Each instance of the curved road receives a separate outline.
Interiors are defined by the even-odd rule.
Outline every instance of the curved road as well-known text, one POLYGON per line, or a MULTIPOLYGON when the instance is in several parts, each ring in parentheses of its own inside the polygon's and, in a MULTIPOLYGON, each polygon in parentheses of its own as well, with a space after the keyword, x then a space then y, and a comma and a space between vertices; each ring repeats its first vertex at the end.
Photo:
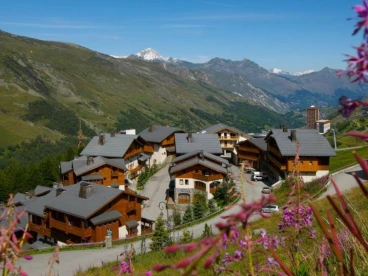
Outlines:
MULTIPOLYGON (((56 275, 68 276, 73 274, 79 269, 84 270, 93 266, 98 266, 106 262, 110 262, 117 259, 122 251, 123 252, 126 247, 127 246, 123 245, 108 249, 107 248, 73 251, 65 251, 59 253, 60 265, 54 264, 56 275)), ((47 275, 48 267, 48 261, 53 254, 50 253, 46 254, 41 254, 33 256, 33 260, 29 261, 22 259, 19 260, 16 265, 22 267, 30 276, 47 275)), ((360 168, 358 165, 338 173, 333 176, 341 189, 346 190, 356 186, 355 179, 351 176, 351 172, 355 172, 364 179, 360 168)), ((261 197, 261 190, 264 185, 260 182, 253 182, 249 181, 249 175, 246 175, 246 180, 244 186, 246 194, 246 198, 247 202, 255 200, 261 197)), ((218 216, 207 221, 194 226, 189 229, 193 232, 194 237, 199 237, 203 231, 205 222, 209 225, 214 225, 223 220, 219 217, 230 214, 239 209, 236 205, 222 213, 218 216)), ((134 246, 137 253, 140 253, 141 247, 141 240, 133 243, 134 246)), ((333 186, 329 184, 327 191, 320 197, 323 197, 334 192, 333 186)), ((239 175, 239 170, 236 166, 233 172, 235 176, 239 175)), ((147 238, 146 245, 147 251, 149 251, 149 241, 147 238)), ((216 228, 212 227, 213 231, 215 232, 216 228)), ((159 177, 160 181, 163 178, 159 177)))

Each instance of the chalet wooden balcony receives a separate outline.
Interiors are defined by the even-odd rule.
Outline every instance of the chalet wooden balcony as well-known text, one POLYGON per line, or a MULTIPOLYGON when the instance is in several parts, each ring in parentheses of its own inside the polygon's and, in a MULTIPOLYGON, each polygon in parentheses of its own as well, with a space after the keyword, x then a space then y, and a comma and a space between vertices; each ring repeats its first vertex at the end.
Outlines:
POLYGON ((221 144, 221 148, 232 149, 234 148, 234 145, 232 144, 221 144))
POLYGON ((206 191, 206 186, 198 185, 200 184, 195 183, 194 189, 195 188, 196 190, 205 191, 206 191))
POLYGON ((286 169, 286 165, 285 165, 281 163, 276 159, 270 155, 268 155, 269 161, 274 164, 274 166, 281 170, 285 171, 286 169))
POLYGON ((118 171, 111 171, 111 177, 118 177, 119 173, 118 171))
POLYGON ((128 152, 124 157, 126 159, 141 153, 143 153, 144 149, 142 148, 138 148, 140 149, 135 149, 128 152))
POLYGON ((63 231, 67 234, 72 234, 78 236, 82 238, 86 238, 92 236, 92 231, 91 227, 84 229, 80 227, 73 226, 63 222, 50 218, 49 224, 50 226, 50 228, 55 228, 59 230, 63 231))
POLYGON ((131 174, 133 174, 137 172, 142 169, 143 166, 142 165, 138 165, 136 168, 129 170, 131 174))
POLYGON ((223 178, 223 176, 216 174, 218 175, 207 175, 209 176, 203 175, 193 173, 190 175, 186 177, 189 178, 205 181, 209 181, 222 180, 223 178))
POLYGON ((268 147, 268 151, 272 152, 273 153, 277 156, 281 158, 282 158, 281 153, 279 151, 272 147, 268 147))
POLYGON ((154 149, 153 146, 149 146, 145 145, 144 148, 144 152, 149 153, 154 153, 154 149))
POLYGON ((128 212, 135 210, 136 210, 136 203, 134 202, 129 202, 126 206, 127 213, 128 212))
POLYGON ((222 136, 218 138, 220 139, 218 140, 223 141, 237 141, 238 139, 238 137, 233 137, 235 136, 229 137, 222 136))
POLYGON ((255 161, 259 161, 259 157, 258 157, 254 155, 245 154, 240 152, 238 154, 238 158, 243 159, 255 161))
POLYGON ((44 236, 51 237, 51 231, 50 229, 45 227, 45 226, 35 224, 30 222, 28 225, 28 231, 33 231, 39 234, 44 236))
POLYGON ((250 147, 244 147, 240 146, 238 150, 242 152, 247 152, 258 153, 260 152, 259 149, 250 147))

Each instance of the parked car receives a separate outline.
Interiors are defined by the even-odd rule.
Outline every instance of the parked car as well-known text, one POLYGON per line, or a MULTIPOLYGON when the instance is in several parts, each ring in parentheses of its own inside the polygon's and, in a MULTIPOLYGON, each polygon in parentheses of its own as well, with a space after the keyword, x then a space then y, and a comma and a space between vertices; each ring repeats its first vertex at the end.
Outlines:
POLYGON ((257 175, 252 175, 251 180, 254 181, 262 181, 263 180, 263 176, 257 175))
POLYGON ((272 188, 268 187, 263 187, 262 192, 264 194, 270 194, 272 192, 272 188))
POLYGON ((267 179, 268 177, 268 175, 266 173, 258 171, 253 171, 252 174, 252 176, 262 176, 262 179, 267 179))
POLYGON ((252 173, 256 170, 254 168, 246 168, 246 173, 252 173))
POLYGON ((265 205, 261 210, 262 213, 269 213, 278 212, 279 210, 279 209, 278 205, 265 205))

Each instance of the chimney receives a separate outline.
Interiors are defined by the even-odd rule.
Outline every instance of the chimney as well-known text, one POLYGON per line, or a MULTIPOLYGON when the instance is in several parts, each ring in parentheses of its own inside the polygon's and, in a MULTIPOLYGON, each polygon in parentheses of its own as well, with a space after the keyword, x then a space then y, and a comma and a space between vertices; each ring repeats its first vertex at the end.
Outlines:
POLYGON ((94 193, 93 188, 91 184, 86 182, 82 182, 80 185, 79 196, 81 198, 88 199, 94 193))
POLYGON ((56 197, 63 193, 64 191, 65 193, 65 189, 61 188, 57 188, 56 191, 56 197))
POLYGON ((199 156, 200 160, 202 160, 203 162, 204 158, 204 154, 203 150, 200 150, 200 152, 199 156))
POLYGON ((291 130, 291 140, 292 142, 296 142, 297 140, 296 134, 296 130, 291 130))
POLYGON ((151 124, 149 128, 149 132, 154 132, 155 128, 155 125, 153 124, 151 124))
POLYGON ((105 141, 105 136, 100 134, 99 134, 99 139, 98 144, 100 145, 104 145, 105 141))
POLYGON ((283 132, 288 132, 288 128, 284 126, 283 128, 283 132))
POLYGON ((93 164, 94 162, 94 158, 92 156, 88 156, 90 157, 87 157, 87 165, 93 164))
POLYGON ((189 131, 187 138, 188 143, 192 143, 193 141, 192 133, 190 132, 189 131))

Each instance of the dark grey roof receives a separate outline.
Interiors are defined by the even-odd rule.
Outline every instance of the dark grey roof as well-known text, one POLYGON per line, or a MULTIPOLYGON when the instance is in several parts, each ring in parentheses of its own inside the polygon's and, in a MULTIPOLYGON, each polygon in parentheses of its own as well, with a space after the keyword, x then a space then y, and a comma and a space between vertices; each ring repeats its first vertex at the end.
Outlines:
MULTIPOLYGON (((20 228, 24 230, 28 222, 28 217, 26 213, 23 214, 23 215, 19 217, 19 220, 16 226, 16 230, 15 231, 19 229, 20 228)), ((15 210, 15 213, 17 216, 21 214, 26 208, 25 206, 16 206, 14 210, 15 210)), ((9 226, 9 222, 8 218, 6 217, 2 219, 0 217, 0 226, 5 226, 5 227, 9 226)), ((10 223, 13 223, 12 220, 10 223)))
POLYGON ((165 139, 172 134, 176 132, 183 132, 183 131, 177 128, 173 127, 157 126, 154 126, 154 130, 152 132, 148 131, 150 130, 150 127, 143 130, 139 133, 139 137, 140 135, 145 141, 150 142, 156 143, 160 143, 165 139))
POLYGON ((143 153, 141 153, 139 158, 138 159, 138 160, 143 162, 144 161, 148 160, 151 156, 143 153))
POLYGON ((90 174, 88 175, 82 176, 82 180, 84 181, 97 180, 101 180, 103 179, 103 175, 101 174, 90 174))
POLYGON ((173 147, 166 147, 166 151, 171 153, 176 151, 175 146, 173 147))
POLYGON ((72 162, 61 162, 60 164, 60 168, 61 174, 63 174, 72 170, 72 162))
POLYGON ((216 133, 219 131, 223 129, 228 129, 234 132, 241 134, 245 136, 250 137, 250 136, 245 133, 246 132, 240 130, 233 127, 228 126, 221 123, 215 125, 213 125, 207 128, 200 131, 198 132, 201 134, 211 134, 216 133))
POLYGON ((126 222, 126 226, 129 228, 134 228, 138 226, 138 222, 134 220, 131 220, 126 222))
POLYGON ((199 164, 204 166, 215 170, 221 173, 228 173, 228 171, 227 167, 224 167, 218 164, 205 159, 206 160, 201 160, 200 158, 196 157, 194 158, 187 160, 189 161, 182 162, 170 168, 170 173, 174 173, 176 172, 195 165, 199 164))
POLYGON ((115 134, 115 136, 111 138, 111 134, 103 133, 105 137, 105 142, 102 146, 98 144, 99 140, 99 136, 92 137, 92 139, 83 150, 80 155, 87 156, 95 156, 112 157, 119 158, 123 157, 126 152, 131 145, 139 136, 135 135, 115 134))
POLYGON ((26 205, 27 212, 31 214, 38 215, 36 216, 44 217, 44 213, 45 205, 51 201, 52 200, 56 198, 56 189, 51 189, 50 192, 43 196, 31 198, 34 200, 31 203, 26 205))
POLYGON ((78 176, 85 173, 100 167, 103 165, 108 164, 114 167, 121 168, 119 169, 127 170, 126 167, 124 159, 121 158, 111 159, 106 158, 99 156, 93 158, 93 162, 89 164, 87 164, 87 159, 83 160, 83 159, 72 160, 75 175, 78 176))
POLYGON ((259 148, 264 151, 267 151, 267 144, 264 138, 252 138, 254 139, 245 140, 251 143, 259 148))
POLYGON ((99 215, 90 219, 90 220, 93 225, 97 225, 114 220, 118 219, 122 217, 121 213, 120 213, 116 210, 112 210, 107 212, 106 212, 99 215))
MULTIPOLYGON (((87 164, 87 157, 85 156, 81 156, 80 158, 73 160, 69 162, 62 162, 65 163, 69 163, 71 168, 73 169, 76 176, 78 176, 85 173, 100 167, 101 166, 107 164, 120 169, 127 170, 126 165, 124 159, 120 158, 112 158, 112 159, 99 156, 93 158, 93 162, 87 164)), ((62 164, 60 168, 66 168, 67 166, 66 164, 62 164)), ((64 171, 68 173, 69 170, 64 171)), ((62 172, 63 174, 63 169, 62 172)))
POLYGON ((13 204, 15 204, 15 205, 20 203, 25 200, 26 200, 26 196, 25 198, 26 195, 22 193, 16 193, 14 197, 13 198, 13 204))
MULTIPOLYGON (((328 141, 323 135, 319 134, 317 130, 313 129, 296 129, 296 136, 297 140, 300 144, 300 156, 326 157, 336 156, 335 152, 328 141)), ((274 138, 280 151, 283 156, 296 156, 296 142, 292 142, 290 137, 291 129, 284 133, 282 129, 272 129, 269 136, 274 138)))
POLYGON ((44 193, 49 191, 53 189, 52 188, 40 185, 37 185, 34 191, 35 196, 37 196, 44 193))
POLYGON ((67 190, 47 203, 45 207, 50 209, 55 210, 78 217, 85 219, 92 215, 106 204, 112 200, 124 191, 107 187, 100 185, 87 182, 91 185, 94 192, 88 199, 80 198, 79 195, 80 185, 86 182, 82 181, 78 183, 70 186, 69 185, 67 190))
MULTIPOLYGON (((172 163, 176 163, 185 160, 194 156, 199 156, 201 152, 200 150, 196 151, 193 151, 177 157, 172 160, 172 163)), ((210 159, 216 162, 221 163, 228 165, 229 164, 228 160, 225 159, 207 152, 203 152, 203 154, 206 159, 210 159)))
POLYGON ((216 154, 222 154, 222 151, 219 139, 217 134, 198 134, 192 133, 192 142, 188 142, 188 133, 175 133, 175 145, 177 154, 183 154, 195 151, 202 150, 209 153, 216 154))

